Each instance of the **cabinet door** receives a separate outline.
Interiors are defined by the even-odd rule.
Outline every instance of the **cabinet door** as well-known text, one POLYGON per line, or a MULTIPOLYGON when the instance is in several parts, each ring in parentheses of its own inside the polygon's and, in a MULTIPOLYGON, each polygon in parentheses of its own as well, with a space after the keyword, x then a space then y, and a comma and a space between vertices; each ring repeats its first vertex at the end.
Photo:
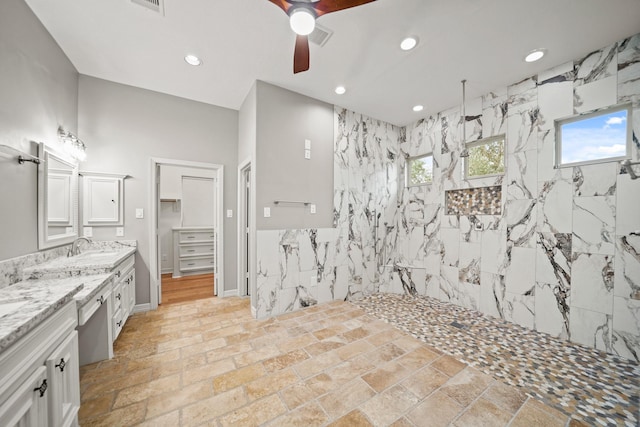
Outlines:
POLYGON ((49 425, 47 413, 48 405, 48 394, 49 394, 46 368, 42 366, 26 379, 22 385, 3 402, 0 405, 0 426, 7 427, 41 427, 49 425))
POLYGON ((77 331, 73 331, 53 352, 46 361, 47 375, 50 380, 49 407, 52 425, 59 426, 69 426, 73 424, 80 406, 79 375, 78 350, 78 336, 77 331))

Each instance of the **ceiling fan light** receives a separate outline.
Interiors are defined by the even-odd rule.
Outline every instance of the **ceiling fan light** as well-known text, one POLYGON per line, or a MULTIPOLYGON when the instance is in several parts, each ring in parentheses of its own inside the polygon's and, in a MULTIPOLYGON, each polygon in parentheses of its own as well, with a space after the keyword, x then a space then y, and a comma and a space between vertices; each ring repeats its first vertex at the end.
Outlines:
POLYGON ((315 27, 315 17, 311 11, 305 7, 298 7, 291 12, 290 17, 290 24, 291 28, 296 34, 304 36, 312 33, 315 27))

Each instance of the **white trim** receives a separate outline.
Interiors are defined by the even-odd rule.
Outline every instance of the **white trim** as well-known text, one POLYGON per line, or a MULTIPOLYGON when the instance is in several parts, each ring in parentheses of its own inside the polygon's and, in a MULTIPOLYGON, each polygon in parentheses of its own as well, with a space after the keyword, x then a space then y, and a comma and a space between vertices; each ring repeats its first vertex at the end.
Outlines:
POLYGON ((251 314, 254 319, 257 319, 257 309, 253 306, 249 307, 251 308, 251 314))
POLYGON ((150 257, 149 261, 150 289, 150 310, 157 309, 159 301, 158 288, 161 279, 158 257, 158 250, 156 239, 158 212, 158 203, 156 168, 161 165, 166 165, 207 169, 216 171, 217 192, 214 188, 217 207, 217 213, 214 226, 217 234, 215 251, 216 257, 216 270, 214 284, 214 294, 218 294, 218 286, 224 288, 224 185, 224 165, 218 164, 151 157, 150 162, 150 178, 149 185, 150 191, 149 210, 150 214, 149 245, 150 257))
POLYGON ((256 270, 255 266, 256 250, 255 197, 255 166, 249 157, 239 163, 238 168, 237 213, 238 217, 237 224, 237 279, 237 295, 242 296, 246 296, 245 284, 243 279, 245 274, 243 270, 245 253, 248 254, 249 286, 251 297, 251 302, 252 310, 256 311, 254 306, 256 299, 256 270), (244 211, 245 207, 246 189, 243 185, 244 180, 243 173, 248 168, 250 168, 250 182, 251 184, 249 214, 249 247, 247 252, 244 236, 243 226, 244 222, 243 216, 247 214, 244 211))
POLYGON ((222 294, 223 299, 224 298, 231 297, 240 296, 239 293, 238 289, 233 289, 231 290, 224 290, 222 294))
POLYGON ((132 312, 132 313, 136 313, 143 312, 151 311, 151 307, 150 303, 146 303, 142 304, 138 304, 133 307, 132 312))

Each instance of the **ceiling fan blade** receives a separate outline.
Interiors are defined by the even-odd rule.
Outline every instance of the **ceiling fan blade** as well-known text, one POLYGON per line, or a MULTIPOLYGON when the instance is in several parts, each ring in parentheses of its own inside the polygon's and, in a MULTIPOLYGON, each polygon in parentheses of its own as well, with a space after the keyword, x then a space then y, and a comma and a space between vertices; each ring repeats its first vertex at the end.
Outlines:
POLYGON ((354 7, 363 5, 374 1, 376 0, 320 0, 314 4, 313 2, 313 7, 317 13, 318 16, 354 7))
POLYGON ((291 6, 291 4, 285 0, 267 0, 274 4, 280 8, 286 13, 288 13, 288 11, 291 6))
POLYGON ((310 59, 308 37, 306 36, 297 35, 296 39, 294 57, 294 74, 301 72, 307 71, 309 68, 310 59))

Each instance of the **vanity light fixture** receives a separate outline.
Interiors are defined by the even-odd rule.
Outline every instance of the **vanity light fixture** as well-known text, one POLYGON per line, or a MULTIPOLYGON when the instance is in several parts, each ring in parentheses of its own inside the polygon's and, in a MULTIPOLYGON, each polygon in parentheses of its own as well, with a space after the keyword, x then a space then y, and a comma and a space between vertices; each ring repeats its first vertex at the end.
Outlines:
POLYGON ((410 36, 402 40, 400 44, 400 48, 405 51, 408 51, 414 48, 415 48, 418 43, 418 38, 414 36, 410 36))
POLYGON ((342 94, 346 93, 346 88, 343 86, 337 86, 335 89, 335 93, 339 95, 344 95, 342 94))
POLYGON ((186 62, 190 65, 194 66, 198 66, 202 64, 202 62, 200 58, 195 55, 189 54, 184 57, 185 62, 186 62))
POLYGON ((84 161, 86 158, 86 146, 77 136, 70 132, 65 130, 62 126, 59 126, 58 131, 58 135, 63 151, 69 155, 77 161, 84 161))
POLYGON ((545 54, 546 53, 546 49, 535 49, 526 55, 524 59, 525 61, 530 63, 533 62, 540 60, 545 54))
POLYGON ((413 111, 415 112, 419 112, 423 110, 424 109, 423 105, 416 105, 413 107, 413 111))

